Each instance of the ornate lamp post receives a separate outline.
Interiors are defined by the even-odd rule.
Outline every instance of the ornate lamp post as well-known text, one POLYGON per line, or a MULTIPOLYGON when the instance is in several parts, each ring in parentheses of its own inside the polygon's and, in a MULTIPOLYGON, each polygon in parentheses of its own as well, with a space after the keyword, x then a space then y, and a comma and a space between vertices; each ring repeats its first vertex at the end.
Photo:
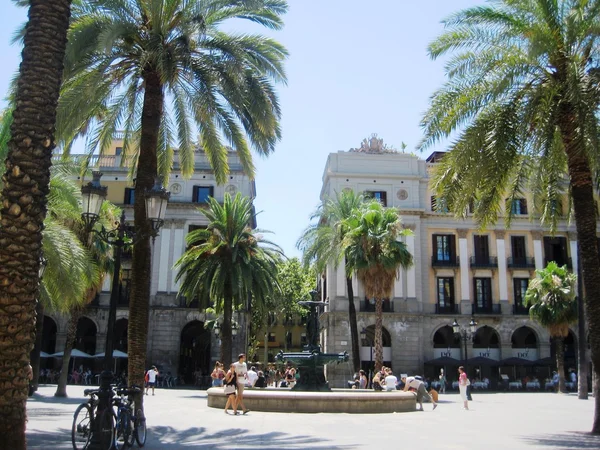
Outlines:
MULTIPOLYGON (((472 317, 467 327, 462 328, 455 319, 451 326, 455 335, 459 336, 463 344, 464 351, 465 367, 466 372, 468 370, 467 365, 468 356, 467 351, 467 343, 472 340, 477 330, 477 323, 473 316, 472 317)), ((469 400, 471 400, 470 385, 467 390, 467 396, 469 400)))
MULTIPOLYGON (((114 331, 116 319, 116 312, 119 294, 119 282, 121 266, 121 255, 124 247, 132 245, 133 233, 125 224, 125 212, 123 211, 119 221, 114 229, 106 230, 103 225, 99 229, 94 228, 99 216, 102 204, 107 194, 107 187, 100 184, 101 172, 94 171, 93 180, 81 188, 83 208, 82 217, 88 233, 94 232, 105 242, 113 247, 114 271, 113 271, 104 360, 100 386, 101 392, 99 410, 108 407, 111 390, 110 385, 113 380, 112 368, 113 364, 114 338, 114 331)), ((151 190, 147 191, 145 196, 147 216, 151 223, 153 240, 157 235, 160 228, 163 224, 167 205, 170 194, 157 182, 151 190)))

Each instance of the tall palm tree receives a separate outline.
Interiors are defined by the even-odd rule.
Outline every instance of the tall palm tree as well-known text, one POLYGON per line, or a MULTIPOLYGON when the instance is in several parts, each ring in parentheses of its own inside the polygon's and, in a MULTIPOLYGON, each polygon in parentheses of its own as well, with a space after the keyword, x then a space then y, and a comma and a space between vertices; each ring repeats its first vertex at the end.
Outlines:
POLYGON ((279 289, 277 279, 277 262, 282 253, 276 245, 264 239, 258 230, 253 230, 250 226, 253 214, 251 201, 239 193, 233 198, 226 192, 222 206, 213 198, 209 198, 208 208, 199 210, 209 221, 207 228, 193 231, 187 237, 188 249, 176 263, 175 268, 179 270, 176 279, 181 281, 180 293, 190 300, 198 298, 202 308, 213 304, 217 315, 223 315, 223 322, 221 328, 221 361, 227 364, 232 361, 232 339, 231 326, 233 309, 245 304, 251 294, 254 302, 260 303, 275 291, 279 289))
POLYGON ((409 268, 413 263, 413 259, 404 242, 399 238, 411 234, 410 230, 403 229, 400 216, 395 208, 385 208, 378 200, 371 200, 361 207, 354 210, 352 216, 345 221, 348 230, 342 244, 346 249, 346 257, 350 265, 356 272, 364 287, 366 296, 375 299, 376 307, 375 340, 375 369, 379 370, 383 363, 382 325, 383 313, 383 300, 392 296, 394 281, 400 268, 409 268))
POLYGON ((363 194, 357 194, 351 190, 344 190, 336 194, 335 198, 325 199, 312 215, 311 219, 317 221, 305 230, 297 243, 297 247, 303 251, 303 263, 308 265, 314 262, 317 273, 321 274, 325 272, 328 265, 332 265, 335 270, 343 263, 346 275, 346 284, 348 295, 348 315, 350 327, 350 336, 352 352, 352 360, 355 372, 360 370, 360 355, 359 338, 352 280, 354 270, 346 257, 346 249, 342 244, 348 231, 347 220, 351 217, 355 210, 360 208, 365 200, 363 194))
POLYGON ((222 23, 231 19, 250 20, 271 29, 282 28, 281 16, 288 10, 285 0, 236 0, 82 0, 75 2, 66 61, 66 78, 61 97, 57 130, 65 149, 69 149, 72 139, 83 132, 87 133, 90 156, 95 150, 102 154, 109 146, 117 129, 124 129, 123 160, 133 158, 136 171, 134 222, 138 239, 134 246, 131 271, 132 281, 128 335, 130 382, 142 385, 146 358, 150 292, 151 230, 146 217, 144 195, 153 185, 158 174, 166 178, 173 166, 175 145, 177 145, 181 171, 186 178, 193 172, 195 144, 192 135, 199 130, 199 143, 215 172, 217 182, 224 183, 228 172, 228 145, 235 150, 246 173, 253 178, 254 172, 250 147, 262 155, 271 154, 280 136, 280 110, 273 83, 286 81, 282 63, 288 52, 275 40, 257 35, 228 33, 220 30, 222 23))
MULTIPOLYGON (((431 104, 422 121, 425 135, 421 148, 425 148, 450 135, 455 136, 449 152, 439 164, 434 179, 434 190, 457 215, 465 216, 470 202, 475 203, 475 217, 483 226, 495 221, 507 196, 510 201, 521 195, 521 191, 528 183, 533 190, 536 209, 541 215, 542 221, 555 227, 559 215, 557 209, 561 194, 566 191, 570 195, 580 247, 584 290, 589 293, 600 292, 600 262, 596 240, 597 221, 595 212, 594 187, 600 177, 598 151, 598 118, 600 66, 599 42, 600 0, 498 0, 488 5, 460 11, 444 21, 447 30, 428 47, 432 58, 450 55, 446 68, 448 80, 432 97, 431 104)), ((586 295, 586 303, 592 359, 596 377, 600 377, 600 302, 594 295, 586 295)), ((596 404, 593 432, 600 433, 600 383, 594 389, 596 404)), ((510 224, 510 212, 505 224, 510 224)))
POLYGON ((29 355, 34 343, 36 302, 39 295, 39 270, 42 241, 42 230, 45 217, 54 137, 56 109, 62 77, 71 0, 58 0, 50 3, 43 0, 30 0, 27 25, 24 34, 24 44, 15 99, 15 107, 8 146, 9 152, 5 167, 5 183, 1 193, 0 252, 0 323, 0 368, 0 449, 24 450, 26 446, 25 432, 27 396, 30 370, 29 355))
POLYGON ((545 269, 536 271, 536 277, 530 281, 525 297, 526 304, 530 307, 530 317, 548 329, 550 334, 554 341, 556 353, 556 362, 559 375, 559 392, 566 392, 565 385, 564 356, 564 338, 568 336, 570 324, 577 321, 577 306, 575 285, 577 277, 568 271, 566 266, 560 267, 554 262, 550 262, 545 269))

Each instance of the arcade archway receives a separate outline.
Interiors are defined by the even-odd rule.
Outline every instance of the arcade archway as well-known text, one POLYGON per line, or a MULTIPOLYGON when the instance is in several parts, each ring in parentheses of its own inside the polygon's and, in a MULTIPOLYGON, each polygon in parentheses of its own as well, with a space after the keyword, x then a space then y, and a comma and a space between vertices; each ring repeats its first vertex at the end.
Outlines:
MULTIPOLYGON (((365 328, 361 334, 361 347, 360 351, 361 361, 361 368, 366 371, 373 371, 375 364, 375 350, 374 346, 375 338, 375 326, 372 325, 365 328)), ((387 367, 392 367, 392 350, 391 352, 392 343, 391 336, 388 330, 384 327, 382 327, 383 360, 383 365, 387 367)))
POLYGON ((205 385, 210 381, 211 363, 211 334, 209 330, 205 329, 204 323, 196 320, 186 324, 181 333, 180 346, 179 370, 180 382, 190 385, 205 385))
POLYGON ((75 348, 91 355, 96 354, 96 350, 97 328, 94 322, 85 316, 80 318, 77 324, 77 329, 74 347, 75 348))

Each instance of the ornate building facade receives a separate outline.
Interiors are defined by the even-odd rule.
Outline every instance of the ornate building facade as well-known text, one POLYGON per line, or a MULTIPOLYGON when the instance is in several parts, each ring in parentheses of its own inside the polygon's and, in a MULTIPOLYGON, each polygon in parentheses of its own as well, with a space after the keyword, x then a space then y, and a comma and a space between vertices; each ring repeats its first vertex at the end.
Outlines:
MULTIPOLYGON (((451 326, 455 319, 465 328, 473 316, 478 324, 477 331, 467 343, 467 358, 482 356, 492 360, 492 365, 473 366, 474 375, 498 381, 503 372, 514 378, 526 369, 502 367, 501 360, 516 357, 536 362, 550 357, 553 353, 548 331, 529 319, 524 303, 524 295, 530 278, 549 261, 566 264, 577 273, 577 239, 574 225, 561 220, 555 235, 542 228, 528 205, 532 203, 527 196, 510 205, 515 215, 510 229, 505 229, 502 215, 494 227, 481 231, 470 215, 466 220, 458 220, 438 205, 429 187, 430 171, 444 154, 437 151, 424 161, 415 155, 394 151, 374 136, 363 142, 360 148, 329 154, 324 170, 321 200, 347 188, 379 199, 385 206, 398 208, 404 223, 414 234, 403 238, 414 259, 413 267, 398 272, 391 298, 385 299, 383 307, 384 364, 392 367, 396 373, 424 374, 433 378, 446 366, 435 362, 442 358, 465 359, 464 344, 453 332, 451 326)), ((327 352, 351 351, 345 276, 343 268, 329 267, 323 282, 324 297, 330 302, 321 319, 322 341, 327 352)), ((353 281, 359 333, 362 330, 360 346, 362 366, 366 369, 373 367, 374 303, 364 296, 364 289, 355 277, 353 281)), ((352 375, 350 365, 328 366, 328 377, 333 386, 342 387, 352 375)), ((566 342, 566 366, 575 368, 576 330, 574 326, 566 342)), ((540 377, 548 375, 548 365, 537 370, 540 377)), ((448 378, 455 378, 454 372, 448 378)))

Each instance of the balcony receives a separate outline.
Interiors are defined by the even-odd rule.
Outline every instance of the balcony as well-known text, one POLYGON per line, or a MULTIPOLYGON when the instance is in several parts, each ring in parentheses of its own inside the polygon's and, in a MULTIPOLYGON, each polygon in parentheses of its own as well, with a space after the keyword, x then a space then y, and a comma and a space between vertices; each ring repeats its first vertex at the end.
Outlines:
POLYGON ((531 257, 526 257, 516 258, 511 257, 507 258, 507 268, 514 269, 535 269, 535 258, 531 257))
POLYGON ((497 257, 481 257, 472 256, 470 259, 470 268, 477 268, 494 269, 498 267, 498 262, 497 257))
MULTIPOLYGON (((362 300, 360 303, 360 312, 375 312, 375 303, 368 300, 362 300)), ((384 313, 394 312, 393 303, 389 300, 384 300, 382 305, 382 309, 384 313)))
POLYGON ((447 305, 442 306, 436 303, 435 308, 435 314, 447 314, 449 315, 460 314, 460 305, 457 304, 447 305))
POLYGON ((473 311, 473 314, 500 314, 502 313, 500 304, 493 304, 490 300, 489 303, 483 306, 478 306, 477 303, 473 303, 472 307, 473 311))
POLYGON ((524 305, 520 304, 514 304, 513 307, 513 314, 516 315, 529 315, 529 308, 524 305))
POLYGON ((573 268, 572 263, 572 259, 570 258, 564 258, 556 259, 558 258, 553 259, 549 258, 545 258, 544 261, 544 266, 547 266, 550 262, 554 261, 560 268, 566 264, 568 269, 572 271, 573 268))
POLYGON ((440 267, 445 268, 452 267, 450 268, 459 267, 460 265, 459 258, 455 256, 452 256, 447 259, 440 259, 439 260, 437 256, 432 256, 432 267, 440 267))

